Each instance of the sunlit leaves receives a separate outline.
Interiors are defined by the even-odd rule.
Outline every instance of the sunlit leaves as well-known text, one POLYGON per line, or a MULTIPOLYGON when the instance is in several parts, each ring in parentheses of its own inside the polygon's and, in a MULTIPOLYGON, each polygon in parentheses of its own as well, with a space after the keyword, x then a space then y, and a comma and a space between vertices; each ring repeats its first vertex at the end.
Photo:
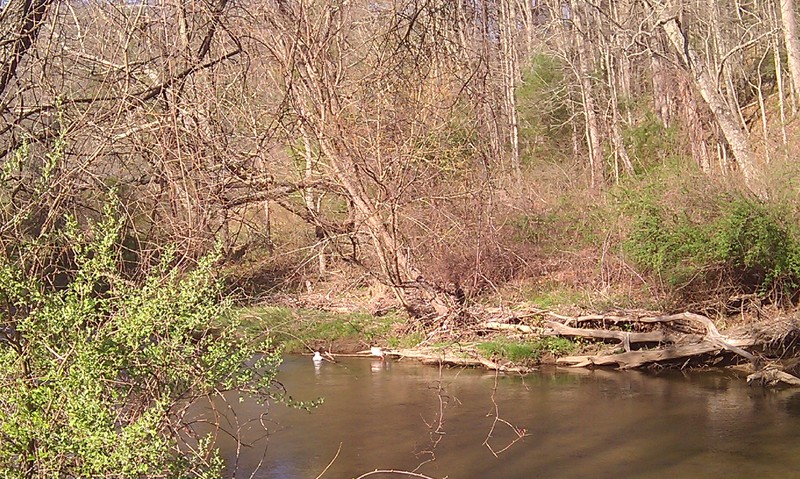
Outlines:
POLYGON ((54 247, 68 250, 73 266, 67 272, 69 280, 65 286, 54 288, 26 275, 24 244, 18 260, 0 260, 0 299, 14 306, 14 313, 4 315, 1 324, 8 336, 0 344, 0 475, 7 477, 57 477, 217 477, 223 464, 208 439, 194 438, 195 448, 180 446, 192 434, 191 427, 184 423, 180 412, 196 398, 232 389, 247 391, 269 399, 279 359, 266 340, 255 342, 240 339, 233 321, 219 321, 228 315, 230 306, 214 273, 217 254, 202 258, 190 272, 175 269, 173 249, 162 250, 161 259, 139 283, 123 277, 119 240, 124 225, 115 217, 112 201, 100 221, 83 228, 69 218, 61 236, 52 239, 54 247))

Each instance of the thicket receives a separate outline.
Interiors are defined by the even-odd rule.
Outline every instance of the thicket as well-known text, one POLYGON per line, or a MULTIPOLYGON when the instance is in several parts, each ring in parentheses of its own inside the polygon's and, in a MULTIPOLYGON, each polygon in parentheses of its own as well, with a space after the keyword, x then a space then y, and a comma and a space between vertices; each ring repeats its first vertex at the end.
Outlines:
POLYGON ((172 251, 166 247, 157 263, 144 269, 143 280, 137 282, 124 273, 121 239, 124 227, 118 211, 109 205, 99 219, 81 228, 75 218, 67 217, 58 231, 42 236, 22 238, 0 255, 0 309, 0 476, 10 478, 55 477, 220 477, 224 464, 214 448, 213 437, 194 434, 189 406, 196 400, 231 390, 252 394, 264 402, 279 395, 274 379, 280 359, 266 338, 243 339, 215 271, 218 253, 201 258, 193 269, 176 268, 172 251), (35 264, 54 257, 65 259, 42 268, 35 264), (58 282, 47 281, 48 276, 61 278, 58 282))
POLYGON ((651 196, 640 197, 631 217, 630 231, 624 241, 623 248, 633 261, 645 271, 653 273, 666 285, 675 289, 698 290, 701 286, 709 293, 756 294, 772 301, 795 301, 800 278, 800 234, 787 205, 774 204, 736 193, 723 193, 709 198, 698 210, 684 209, 686 205, 668 205, 651 196))

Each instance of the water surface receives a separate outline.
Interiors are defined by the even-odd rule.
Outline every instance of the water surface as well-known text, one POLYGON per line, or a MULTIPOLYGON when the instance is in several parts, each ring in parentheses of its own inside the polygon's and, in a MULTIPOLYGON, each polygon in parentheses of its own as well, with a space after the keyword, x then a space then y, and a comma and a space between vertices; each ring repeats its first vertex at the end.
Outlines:
MULTIPOLYGON (((769 391, 748 387, 742 379, 729 374, 708 372, 691 374, 572 370, 548 370, 522 377, 469 369, 436 368, 411 361, 346 360, 317 366, 307 357, 289 357, 284 361, 279 378, 293 397, 302 400, 324 397, 324 404, 309 413, 274 405, 268 408, 246 399, 240 403, 233 397, 214 406, 225 415, 220 421, 209 410, 202 414, 212 422, 221 422, 230 435, 220 434, 218 442, 227 458, 235 463, 230 476, 269 479, 315 478, 331 463, 323 478, 352 478, 375 469, 413 470, 437 478, 779 478, 800 477, 800 391, 769 391), (232 437, 237 435, 248 444, 237 451, 232 437)), ((405 477, 397 474, 370 477, 405 477)))

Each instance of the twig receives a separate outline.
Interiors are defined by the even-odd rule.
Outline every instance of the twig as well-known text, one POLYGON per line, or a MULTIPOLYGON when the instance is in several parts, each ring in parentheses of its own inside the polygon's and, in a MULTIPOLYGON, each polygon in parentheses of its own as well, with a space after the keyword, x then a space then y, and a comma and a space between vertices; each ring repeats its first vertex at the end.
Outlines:
POLYGON ((513 425, 509 422, 499 417, 499 406, 496 401, 495 397, 497 390, 497 382, 499 375, 499 371, 495 370, 495 378, 491 398, 494 409, 494 419, 491 427, 483 443, 495 457, 507 450, 517 442, 528 435, 525 428, 519 428, 513 425), (518 436, 497 452, 490 443, 490 440, 498 422, 500 422, 506 425, 518 436))
POLYGON ((327 471, 332 465, 338 457, 340 453, 342 445, 342 442, 340 442, 339 446, 335 455, 328 464, 323 470, 315 479, 320 479, 327 471))
MULTIPOLYGON (((375 469, 374 471, 368 472, 357 477, 356 479, 361 479, 377 474, 401 474, 410 477, 420 478, 425 479, 435 479, 433 477, 418 473, 408 471, 385 469, 375 469)), ((447 479, 446 475, 443 479, 447 479)))
POLYGON ((435 450, 445 434, 444 427, 444 410, 446 406, 444 399, 444 389, 442 385, 442 371, 444 364, 440 362, 439 367, 439 377, 436 382, 437 396, 439 408, 435 423, 430 423, 422 418, 427 427, 433 431, 428 432, 431 440, 431 445, 429 449, 421 452, 417 455, 430 454, 429 458, 419 463, 412 472, 416 473, 427 463, 432 462, 436 459, 435 450))

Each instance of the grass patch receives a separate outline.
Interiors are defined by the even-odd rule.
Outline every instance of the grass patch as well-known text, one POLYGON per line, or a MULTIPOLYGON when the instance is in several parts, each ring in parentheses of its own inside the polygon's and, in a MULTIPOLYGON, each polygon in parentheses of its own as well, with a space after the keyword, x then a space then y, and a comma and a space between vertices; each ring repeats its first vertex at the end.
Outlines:
POLYGON ((276 343, 281 345, 286 352, 306 352, 322 345, 337 342, 348 342, 354 344, 385 344, 391 346, 392 341, 399 347, 419 342, 415 335, 399 336, 393 333, 394 326, 399 323, 404 323, 405 319, 398 314, 390 314, 378 317, 365 313, 358 312, 350 313, 338 313, 309 309, 295 309, 277 306, 245 308, 240 313, 243 331, 247 334, 259 334, 268 332, 276 343))
POLYGON ((523 292, 525 299, 529 302, 543 309, 556 309, 561 306, 568 305, 580 305, 585 304, 590 300, 586 292, 556 284, 546 284, 539 287, 523 292))
POLYGON ((573 351, 577 345, 574 342, 566 338, 554 337, 545 337, 533 341, 523 342, 516 342, 508 340, 499 340, 488 342, 480 343, 476 345, 477 350, 486 357, 503 359, 517 363, 535 363, 540 361, 543 355, 547 354, 557 357, 563 356, 573 351))
POLYGON ((387 339, 387 346, 392 349, 408 349, 413 348, 420 344, 425 338, 424 332, 414 332, 406 335, 393 335, 387 339))

